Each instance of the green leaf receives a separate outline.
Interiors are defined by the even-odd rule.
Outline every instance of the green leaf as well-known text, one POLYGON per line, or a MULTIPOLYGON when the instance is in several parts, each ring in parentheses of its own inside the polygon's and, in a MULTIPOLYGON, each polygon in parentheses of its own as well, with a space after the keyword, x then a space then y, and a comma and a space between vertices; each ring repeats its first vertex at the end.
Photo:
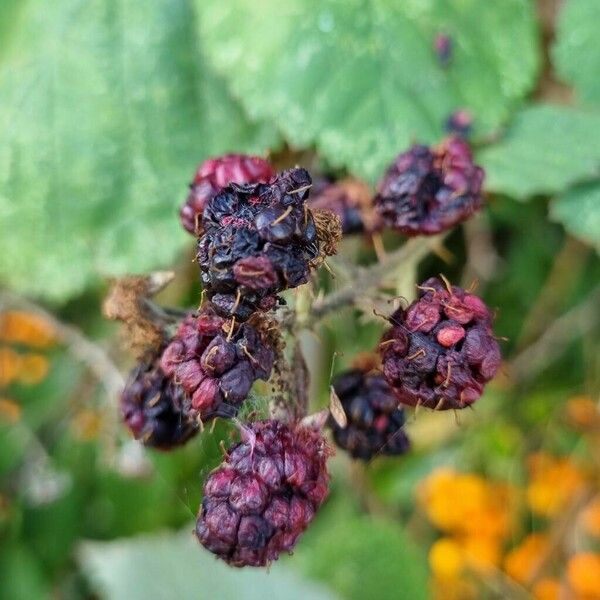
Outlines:
POLYGON ((536 194, 550 194, 561 192, 574 183, 596 179, 600 176, 600 113, 588 112, 570 108, 548 105, 534 105, 520 112, 500 142, 478 153, 478 160, 486 170, 486 189, 523 199, 536 194))
POLYGON ((267 598, 285 598, 289 600, 334 600, 335 597, 318 585, 304 581, 280 564, 274 564, 269 571, 248 569, 242 570, 229 567, 201 548, 190 532, 179 534, 166 534, 162 536, 147 536, 112 542, 90 542, 83 545, 79 554, 81 565, 105 600, 163 600, 168 597, 183 600, 263 600, 267 598))
POLYGON ((550 203, 550 215, 552 219, 563 224, 566 229, 573 235, 594 246, 600 252, 600 183, 575 187, 550 203))
POLYGON ((570 0, 563 4, 557 21, 556 42, 553 48, 553 59, 558 74, 566 81, 572 84, 581 100, 593 103, 600 104, 600 79, 598 75, 600 71, 600 37, 598 33, 598 24, 600 20, 600 3, 596 0, 570 0))
POLYGON ((262 152, 277 140, 272 127, 250 126, 221 83, 198 54, 194 14, 185 0, 159 0, 153 2, 86 0, 30 0, 22 7, 8 46, 0 56, 0 281, 22 291, 59 300, 76 294, 102 276, 169 266, 178 251, 191 241, 178 224, 177 212, 196 164, 208 155, 234 150, 262 152))
POLYGON ((396 600, 400 598, 415 600, 428 600, 428 578, 426 557, 407 536, 398 524, 376 517, 357 514, 347 499, 353 492, 349 489, 343 489, 344 497, 332 497, 319 513, 318 517, 304 535, 293 556, 289 560, 300 566, 308 576, 326 583, 346 600, 396 600))
POLYGON ((442 134, 444 121, 453 110, 465 107, 471 110, 481 131, 489 131, 505 120, 516 103, 532 88, 539 64, 536 23, 532 3, 527 0, 504 0, 500 2, 482 2, 478 0, 306 0, 264 0, 258 3, 251 0, 197 0, 203 43, 217 70, 227 78, 232 90, 253 116, 273 120, 296 147, 315 144, 324 157, 336 166, 344 166, 372 179, 378 177, 388 161, 415 139, 432 142, 442 134), (451 63, 446 69, 441 66, 432 46, 436 35, 442 31, 452 37, 454 50, 451 63))

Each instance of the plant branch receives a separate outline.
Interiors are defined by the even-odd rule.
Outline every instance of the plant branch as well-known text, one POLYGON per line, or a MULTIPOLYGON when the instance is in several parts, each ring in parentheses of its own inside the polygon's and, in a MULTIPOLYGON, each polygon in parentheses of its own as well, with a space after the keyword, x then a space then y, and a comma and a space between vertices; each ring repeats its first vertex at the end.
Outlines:
POLYGON ((419 261, 444 240, 445 234, 432 237, 421 237, 408 240, 402 247, 391 253, 383 260, 369 267, 360 269, 357 274, 356 278, 337 291, 330 294, 321 300, 314 303, 310 312, 310 321, 317 321, 333 311, 354 303, 359 297, 363 296, 380 285, 383 280, 392 272, 398 269, 406 261, 419 261))
POLYGON ((103 348, 90 340, 75 326, 62 322, 50 312, 36 303, 10 291, 2 290, 0 294, 0 307, 13 307, 26 310, 42 317, 53 327, 59 340, 65 345, 74 358, 84 364, 104 388, 111 399, 116 398, 124 386, 123 376, 103 348))
POLYGON ((588 295, 585 300, 554 321, 550 327, 533 343, 513 358, 509 364, 509 371, 512 379, 518 382, 525 382, 536 376, 544 367, 560 356, 567 344, 577 336, 593 331, 600 320, 598 309, 600 302, 600 286, 598 286, 588 295))

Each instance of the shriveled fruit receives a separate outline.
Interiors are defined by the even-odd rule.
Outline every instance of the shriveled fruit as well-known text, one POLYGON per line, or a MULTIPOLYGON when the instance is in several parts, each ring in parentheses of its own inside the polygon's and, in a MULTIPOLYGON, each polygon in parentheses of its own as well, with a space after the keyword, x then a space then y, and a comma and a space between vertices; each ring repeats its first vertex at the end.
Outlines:
POLYGON ((234 416, 248 394, 253 383, 258 379, 269 379, 275 357, 275 352, 268 338, 251 322, 237 324, 218 315, 212 305, 208 302, 197 315, 191 315, 182 321, 177 332, 163 353, 161 359, 161 367, 164 373, 180 385, 186 393, 184 410, 191 418, 204 421, 217 416, 226 417, 234 416))
POLYGON ((501 363, 500 349, 492 331, 492 313, 479 297, 456 286, 447 286, 437 278, 430 278, 420 286, 419 297, 405 309, 398 309, 389 319, 392 327, 383 337, 379 347, 382 358, 384 376, 401 402, 408 405, 418 405, 441 410, 463 408, 476 402, 482 394, 486 383, 494 377, 501 363))
POLYGON ((409 440, 403 428, 405 421, 404 410, 398 407, 398 399, 381 374, 376 372, 366 373, 355 368, 341 374, 333 381, 333 388, 341 403, 347 418, 347 425, 343 428, 330 416, 329 423, 336 444, 345 450, 354 458, 368 460, 378 455, 401 455, 409 449, 409 440))
POLYGON ((207 203, 214 196, 223 188, 232 183, 240 184, 266 182, 272 177, 274 173, 269 162, 259 157, 240 154, 228 154, 223 156, 211 158, 200 164, 190 185, 190 191, 184 204, 180 210, 180 219, 184 228, 191 234, 198 234, 201 229, 202 214, 207 203))
POLYGON ((320 432, 299 425, 289 426, 274 419, 248 424, 242 430, 242 441, 234 445, 227 451, 223 463, 211 473, 205 483, 203 500, 196 524, 196 534, 203 546, 233 566, 264 566, 277 559, 282 552, 291 552, 302 533, 309 524, 328 494, 329 477, 326 464, 330 452, 320 432))
POLYGON ((140 363, 131 373, 120 399, 120 407, 123 420, 136 439, 141 440, 145 445, 167 450, 185 443, 199 431, 196 422, 188 417, 183 409, 186 398, 184 389, 166 376, 159 367, 159 354, 151 359, 140 363))
POLYGON ((389 168, 379 186, 374 202, 379 213, 387 225, 409 236, 435 234, 448 229, 470 217, 483 204, 482 187, 484 176, 483 169, 474 164, 470 148, 467 142, 459 137, 451 136, 438 145, 431 148, 421 145, 416 145, 398 156, 389 168))

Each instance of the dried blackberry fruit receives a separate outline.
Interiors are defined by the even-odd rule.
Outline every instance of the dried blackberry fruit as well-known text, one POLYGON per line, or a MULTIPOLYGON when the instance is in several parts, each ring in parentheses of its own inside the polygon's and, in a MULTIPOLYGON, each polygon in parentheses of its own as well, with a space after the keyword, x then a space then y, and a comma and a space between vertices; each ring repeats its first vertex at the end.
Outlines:
POLYGON ((199 419, 203 421, 219 416, 227 418, 235 415, 257 379, 267 380, 270 376, 275 357, 275 352, 269 340, 253 322, 237 324, 218 315, 212 305, 206 304, 198 314, 190 316, 183 320, 177 332, 164 351, 160 363, 163 372, 181 386, 186 393, 183 409, 186 414, 195 421, 199 419))
POLYGON ((380 182, 377 195, 374 202, 379 213, 387 225, 407 235, 432 235, 448 229, 469 217, 482 206, 483 198, 481 190, 484 177, 484 170, 474 164, 469 145, 459 137, 449 137, 439 145, 431 148, 421 145, 415 145, 406 152, 399 155, 387 171, 384 179, 380 182))
POLYGON ((379 347, 382 358, 384 376, 401 402, 413 406, 417 405, 442 410, 463 408, 472 404, 482 396, 485 384, 494 377, 501 363, 500 349, 492 331, 492 314, 480 298, 456 286, 448 286, 435 277, 424 282, 420 287, 419 297, 405 309, 399 309, 390 318, 393 327, 384 335, 379 347))
POLYGON ((343 234, 349 234, 369 232, 375 229, 377 215, 372 206, 372 193, 367 185, 357 180, 347 179, 338 182, 322 185, 319 190, 311 196, 309 203, 312 210, 328 210, 337 215, 340 219, 343 234))
POLYGON ((313 216, 306 203, 311 182, 308 172, 300 167, 280 173, 267 184, 229 185, 209 201, 203 215, 204 232, 199 241, 197 258, 201 271, 201 278, 206 293, 223 316, 234 316, 239 320, 245 320, 257 310, 269 310, 278 302, 276 295, 283 290, 296 287, 308 281, 312 264, 319 254, 320 247, 313 216))
POLYGON ((197 424, 184 413, 185 393, 182 387, 164 375, 159 366, 159 354, 150 360, 140 363, 131 373, 120 398, 120 407, 123 420, 136 439, 140 440, 147 446, 167 450, 183 444, 198 432, 197 424))
POLYGON ((250 424, 242 430, 242 441, 229 448, 222 464, 210 474, 205 483, 203 500, 196 524, 196 534, 203 546, 233 566, 265 566, 277 559, 282 552, 291 552, 298 540, 327 496, 329 480, 326 462, 330 452, 320 433, 307 427, 287 425, 275 420, 267 420, 250 424))
POLYGON ((340 374, 333 382, 333 387, 341 403, 347 418, 347 426, 342 428, 331 416, 328 422, 337 445, 347 451, 352 457, 368 461, 376 455, 401 455, 409 449, 409 441, 403 429, 405 421, 403 409, 398 407, 398 399, 381 374, 374 372, 366 373, 355 368, 340 374))
POLYGON ((180 219, 183 226, 189 233, 197 235, 201 229, 201 217, 207 202, 223 188, 231 183, 242 184, 249 183, 268 182, 274 173, 269 162, 259 157, 240 154, 228 154, 223 156, 209 159, 200 164, 190 185, 190 191, 186 200, 180 211, 180 219))

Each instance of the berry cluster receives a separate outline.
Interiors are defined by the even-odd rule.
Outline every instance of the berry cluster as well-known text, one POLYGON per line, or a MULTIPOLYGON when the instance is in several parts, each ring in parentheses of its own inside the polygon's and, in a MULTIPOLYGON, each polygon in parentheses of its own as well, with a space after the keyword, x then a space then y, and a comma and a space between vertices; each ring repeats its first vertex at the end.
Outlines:
POLYGON ((336 444, 347 451, 352 457, 368 461, 376 455, 401 455, 409 449, 409 441, 403 429, 405 421, 404 412, 398 405, 398 400, 382 375, 374 372, 366 373, 359 369, 352 369, 341 374, 333 381, 333 387, 341 403, 347 418, 347 425, 343 428, 330 416, 329 423, 336 444))
POLYGON ((485 383, 494 377, 500 365, 501 359, 499 346, 492 332, 492 314, 480 298, 456 286, 450 286, 436 278, 430 278, 420 286, 419 297, 405 309, 401 308, 390 316, 392 327, 383 337, 379 347, 383 363, 383 373, 400 401, 405 404, 414 406, 418 405, 441 410, 463 408, 474 403, 482 395, 485 383))
POLYGON ((184 411, 186 397, 183 388, 165 375, 158 365, 159 358, 155 356, 150 360, 143 362, 133 369, 120 399, 121 414, 125 423, 136 439, 141 440, 145 445, 165 450, 184 444, 199 431, 196 422, 188 417, 184 411))
POLYGON ((282 552, 290 552, 328 494, 329 477, 326 464, 329 453, 326 443, 318 431, 299 426, 288 426, 274 419, 250 424, 242 432, 243 440, 229 449, 222 464, 210 474, 205 483, 203 501, 196 527, 197 537, 205 547, 233 566, 264 566, 277 559, 282 552))
POLYGON ((230 154, 209 159, 200 164, 190 185, 190 191, 186 200, 180 211, 180 219, 183 226, 189 233, 197 235, 202 229, 201 222, 202 214, 207 203, 212 198, 223 188, 233 183, 238 184, 267 182, 274 174, 269 162, 259 157, 240 154, 230 154))
POLYGON ((185 391, 184 410, 191 419, 205 421, 216 416, 231 417, 235 415, 248 394, 253 383, 258 379, 269 379, 275 358, 275 353, 267 338, 250 322, 238 325, 232 320, 227 320, 217 314, 211 304, 206 304, 198 314, 189 316, 182 321, 176 334, 162 354, 160 365, 165 375, 173 379, 185 391))
POLYGON ((470 148, 466 141, 458 137, 450 137, 434 148, 421 145, 416 145, 398 156, 389 168, 380 184, 374 202, 379 213, 387 225, 407 235, 432 235, 448 229, 465 220, 482 206, 483 200, 481 189, 484 176, 483 170, 474 164, 470 148))
POLYGON ((277 304, 276 295, 286 289, 294 288, 308 281, 312 262, 319 256, 319 242, 313 216, 306 204, 311 179, 306 169, 296 168, 281 173, 267 184, 229 185, 207 203, 203 218, 204 232, 199 241, 197 259, 200 266, 203 287, 220 314, 244 320, 257 310, 269 310, 277 304))

